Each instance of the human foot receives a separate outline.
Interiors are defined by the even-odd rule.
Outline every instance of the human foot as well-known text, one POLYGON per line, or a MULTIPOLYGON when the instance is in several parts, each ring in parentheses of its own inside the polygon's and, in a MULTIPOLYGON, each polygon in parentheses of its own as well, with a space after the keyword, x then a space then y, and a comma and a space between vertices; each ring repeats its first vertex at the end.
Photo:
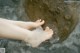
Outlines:
POLYGON ((46 21, 40 19, 34 22, 26 22, 20 21, 16 21, 15 24, 23 28, 29 29, 36 28, 44 24, 45 22, 46 21))
POLYGON ((34 22, 34 27, 38 27, 44 24, 45 22, 46 21, 40 19, 34 22))
POLYGON ((30 22, 20 21, 9 20, 7 19, 1 19, 0 17, 0 20, 4 21, 8 23, 16 25, 23 28, 28 29, 36 28, 44 24, 45 22, 45 21, 40 19, 34 22, 30 22))
POLYGON ((27 42, 33 47, 36 47, 40 45, 43 41, 50 39, 52 37, 53 33, 52 29, 48 28, 50 27, 45 27, 47 28, 43 31, 43 29, 41 29, 37 28, 37 29, 33 31, 32 35, 31 35, 29 40, 25 41, 27 40, 24 41, 27 42))

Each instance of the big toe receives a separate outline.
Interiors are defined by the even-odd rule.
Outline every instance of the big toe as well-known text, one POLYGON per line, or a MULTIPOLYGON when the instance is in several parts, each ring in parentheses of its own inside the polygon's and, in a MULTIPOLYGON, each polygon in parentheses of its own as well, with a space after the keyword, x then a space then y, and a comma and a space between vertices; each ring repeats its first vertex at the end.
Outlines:
POLYGON ((36 21, 35 24, 35 25, 40 26, 44 24, 45 22, 46 21, 40 19, 36 21))
POLYGON ((41 22, 41 19, 40 19, 35 22, 41 22))
POLYGON ((46 22, 43 20, 39 23, 44 24, 46 22))
POLYGON ((45 28, 45 32, 48 32, 50 29, 48 26, 45 28))

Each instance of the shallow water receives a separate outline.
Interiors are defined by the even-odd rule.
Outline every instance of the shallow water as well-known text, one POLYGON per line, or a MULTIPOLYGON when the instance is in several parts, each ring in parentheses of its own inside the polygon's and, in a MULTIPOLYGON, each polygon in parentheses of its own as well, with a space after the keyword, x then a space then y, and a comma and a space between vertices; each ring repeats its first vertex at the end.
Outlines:
MULTIPOLYGON (((79 17, 79 21, 75 29, 74 30, 66 40, 62 43, 52 44, 50 46, 49 42, 47 45, 45 42, 45 46, 41 46, 37 48, 35 48, 29 47, 24 44, 24 42, 15 40, 4 39, 0 39, 0 47, 2 48, 6 48, 6 53, 80 53, 80 15, 77 17, 79 17)), ((0 0, 0 17, 2 17, 7 19, 18 20, 23 20, 25 19, 21 17, 23 17, 24 10, 20 10, 23 8, 19 8, 20 4, 20 0, 0 0)), ((79 2, 77 3, 76 1, 75 6, 76 4, 76 9, 78 13, 79 14, 80 14, 80 10, 79 12, 80 7, 80 3, 79 2)))

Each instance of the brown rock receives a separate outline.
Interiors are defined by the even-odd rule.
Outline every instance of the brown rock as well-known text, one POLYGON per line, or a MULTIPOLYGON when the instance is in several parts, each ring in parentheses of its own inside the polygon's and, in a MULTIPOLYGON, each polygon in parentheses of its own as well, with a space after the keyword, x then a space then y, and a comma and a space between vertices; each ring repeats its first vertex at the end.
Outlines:
MULTIPOLYGON (((66 39, 73 30, 75 27, 77 23, 77 19, 78 21, 76 14, 75 15, 76 11, 72 8, 70 7, 65 5, 63 1, 64 0, 25 0, 24 6, 25 10, 25 11, 28 15, 30 20, 34 21, 35 20, 40 19, 44 19, 46 23, 45 24, 43 27, 47 26, 47 25, 54 30, 56 34, 55 35, 58 35, 59 39, 60 37, 60 42, 61 42, 66 39)), ((55 36, 52 37, 54 38, 55 36)))

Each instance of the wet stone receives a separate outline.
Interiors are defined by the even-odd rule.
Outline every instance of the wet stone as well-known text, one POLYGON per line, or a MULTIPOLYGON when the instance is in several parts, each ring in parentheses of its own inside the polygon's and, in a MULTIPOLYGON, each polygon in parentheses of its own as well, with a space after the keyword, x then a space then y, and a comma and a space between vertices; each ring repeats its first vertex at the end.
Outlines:
MULTIPOLYGON (((59 31, 56 30, 57 32, 62 32, 62 31, 60 31, 61 29, 63 29, 63 27, 66 28, 68 30, 68 32, 71 32, 69 29, 74 28, 74 30, 72 30, 72 33, 70 33, 70 35, 67 36, 67 38, 65 38, 65 40, 62 43, 58 42, 58 40, 60 40, 59 36, 58 37, 55 37, 56 39, 55 40, 53 38, 50 40, 45 45, 43 42, 42 45, 39 47, 38 48, 33 48, 26 45, 26 44, 23 43, 24 42, 18 41, 18 40, 11 40, 11 39, 0 39, 0 48, 6 48, 6 53, 80 53, 80 16, 79 16, 79 23, 77 24, 77 26, 74 25, 73 26, 71 26, 71 28, 64 27, 64 25, 63 25, 65 23, 67 24, 68 27, 71 24, 71 22, 68 23, 68 22, 66 23, 66 20, 71 19, 70 16, 67 16, 67 18, 63 19, 66 16, 63 16, 64 14, 63 12, 65 11, 61 9, 65 9, 62 6, 64 6, 64 5, 61 5, 61 4, 63 4, 63 0, 51 0, 51 3, 50 0, 43 0, 41 1, 41 0, 35 0, 37 3, 39 1, 44 3, 39 3, 40 4, 39 6, 37 5, 36 6, 38 6, 39 8, 36 8, 36 9, 35 8, 33 9, 33 8, 31 8, 33 12, 33 14, 32 13, 30 13, 32 16, 29 17, 29 13, 27 17, 27 14, 24 12, 25 10, 24 10, 23 6, 19 6, 22 5, 22 3, 20 4, 20 1, 24 1, 24 0, 0 0, 0 17, 3 17, 7 19, 12 19, 12 20, 25 20, 26 21, 26 20, 35 20, 40 17, 40 18, 45 19, 46 21, 47 22, 46 25, 48 25, 49 24, 50 27, 54 29, 53 27, 53 24, 58 25, 57 27, 60 27, 58 28, 59 29, 59 31), (56 5, 59 9, 56 10, 56 5), (42 8, 46 11, 41 10, 42 8), (44 6, 42 6, 42 4, 44 4, 44 6), (56 15, 53 17, 54 14, 56 15), (56 3, 59 3, 59 4, 56 4, 56 3), (43 13, 40 13, 40 12, 43 12, 43 13), (51 23, 48 23, 48 21, 51 23), (54 3, 52 1, 54 1, 54 3), (61 2, 60 4, 59 2, 61 2), (53 6, 53 8, 51 8, 53 6), (48 7, 50 7, 49 9, 48 7), (33 11, 35 9, 35 11, 33 11), (53 21, 55 21, 54 23, 53 21), (64 23, 63 21, 65 21, 64 23), (52 24, 51 26, 50 24, 52 24), (60 24, 59 26, 58 24, 60 24), (50 5, 47 5, 50 4, 50 5), (48 9, 48 10, 45 9, 48 9), (40 11, 37 11, 40 10, 40 11), (58 23, 58 24, 55 23, 58 23), (58 1, 60 1, 58 2, 58 1), (50 6, 50 5, 52 5, 50 6), (49 6, 47 7, 47 6, 49 6), (44 7, 46 7, 44 8, 44 7), (39 9, 39 8, 41 8, 39 9), (36 9, 38 9, 36 10, 36 9), (58 10, 58 12, 57 11, 58 10), (55 12, 56 11, 56 13, 55 12), (21 13, 22 12, 22 14, 21 13), (47 13, 47 15, 46 14, 47 13), (57 1, 57 2, 56 1, 57 1), (49 2, 50 2, 50 3, 49 2), (40 5, 41 5, 41 6, 40 5), (60 6, 59 5, 60 5, 60 6), (55 9, 55 10, 54 10, 55 9), (22 11, 21 11, 22 10, 22 11), (49 11, 48 11, 49 10, 49 11), (19 12, 18 12, 19 11, 19 12), (36 14, 35 13, 36 13, 36 14), (37 14, 37 15, 36 15, 37 14), (63 15, 62 15, 63 14, 63 15), (38 17, 39 16, 39 17, 38 17), (44 17, 45 17, 45 18, 44 17), (51 19, 52 18, 52 19, 51 19), (56 20, 56 21, 55 20, 56 20), (48 24, 47 23, 48 23, 48 24), (74 27, 73 26, 74 26, 74 27), (57 41, 57 42, 56 41, 57 41), (55 43, 54 43, 55 42, 55 43)), ((75 8, 78 11, 78 14, 80 14, 80 4, 78 3, 77 9, 75 8)), ((67 35, 63 34, 63 37, 65 37, 67 35)), ((30 1, 33 2, 34 0, 28 0, 30 1)), ((74 18, 74 21, 77 20, 74 18)), ((35 5, 35 3, 32 4, 35 5)), ((35 7, 35 6, 32 6, 32 7, 35 7)), ((69 4, 68 6, 70 6, 69 4)), ((58 34, 56 32, 55 33, 58 34)), ((76 5, 77 3, 75 4, 76 5)), ((30 11, 30 12, 32 12, 30 11)), ((70 15, 68 14, 68 15, 70 15)), ((76 17, 76 18, 78 18, 76 17)), ((27 1, 27 0, 26 0, 27 1)), ((30 3, 29 3, 30 4, 30 3)), ((66 5, 65 5, 66 6, 66 5)), ((31 7, 31 6, 30 6, 31 7)), ((73 6, 74 7, 74 6, 73 6)), ((65 31, 65 30, 64 30, 65 31)), ((63 32, 64 33, 64 32, 63 32)), ((61 35, 61 34, 60 34, 61 35)), ((56 36, 56 35, 55 35, 56 36)))

